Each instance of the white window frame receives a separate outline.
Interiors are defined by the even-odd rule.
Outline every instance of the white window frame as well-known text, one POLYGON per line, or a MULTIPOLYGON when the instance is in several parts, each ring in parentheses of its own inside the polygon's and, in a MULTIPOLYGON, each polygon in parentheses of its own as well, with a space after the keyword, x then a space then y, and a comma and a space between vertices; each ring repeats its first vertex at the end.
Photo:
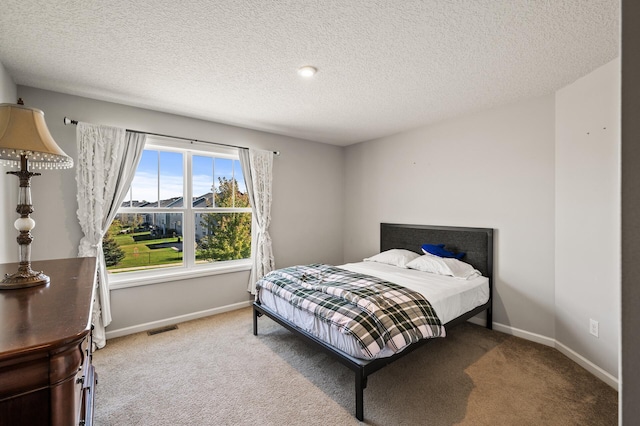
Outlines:
POLYGON ((111 290, 168 282, 187 278, 194 278, 250 270, 252 265, 255 218, 252 214, 252 243, 251 258, 245 259, 221 261, 195 264, 195 244, 187 244, 187 240, 194 243, 195 231, 195 213, 252 213, 251 207, 243 208, 193 208, 192 179, 192 164, 191 160, 193 155, 202 155, 239 160, 237 149, 196 142, 186 146, 186 142, 167 137, 153 136, 148 136, 144 149, 179 152, 183 153, 183 189, 184 195, 182 208, 161 208, 157 207, 137 208, 121 207, 117 213, 183 213, 183 264, 158 268, 149 270, 114 273, 109 273, 109 286, 111 290))

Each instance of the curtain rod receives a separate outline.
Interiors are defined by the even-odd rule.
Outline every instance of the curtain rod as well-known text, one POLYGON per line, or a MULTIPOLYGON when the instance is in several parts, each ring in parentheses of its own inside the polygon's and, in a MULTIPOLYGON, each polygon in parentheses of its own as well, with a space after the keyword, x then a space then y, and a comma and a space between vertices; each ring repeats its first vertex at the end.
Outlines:
MULTIPOLYGON (((194 139, 163 134, 141 131, 136 130, 126 129, 126 131, 136 133, 170 138, 182 140, 189 141, 193 143, 196 142, 216 145, 235 148, 242 149, 247 149, 246 147, 235 145, 194 139)), ((65 116, 63 121, 65 125, 71 124, 73 125, 77 125, 78 121, 69 118, 65 116)), ((273 155, 279 156, 281 152, 277 151, 273 151, 273 155)))

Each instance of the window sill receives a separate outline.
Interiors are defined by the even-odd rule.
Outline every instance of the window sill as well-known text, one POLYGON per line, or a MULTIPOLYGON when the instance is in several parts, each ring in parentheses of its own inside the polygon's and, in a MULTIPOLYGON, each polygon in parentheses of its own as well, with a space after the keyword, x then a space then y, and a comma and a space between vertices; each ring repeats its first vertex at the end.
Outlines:
POLYGON ((126 277, 119 277, 117 274, 109 275, 109 287, 110 291, 134 287, 157 284, 166 282, 224 274, 237 272, 248 271, 251 269, 251 260, 245 259, 236 261, 226 261, 223 265, 219 264, 215 266, 207 265, 200 266, 189 269, 182 267, 171 268, 155 270, 150 272, 128 273, 126 277))

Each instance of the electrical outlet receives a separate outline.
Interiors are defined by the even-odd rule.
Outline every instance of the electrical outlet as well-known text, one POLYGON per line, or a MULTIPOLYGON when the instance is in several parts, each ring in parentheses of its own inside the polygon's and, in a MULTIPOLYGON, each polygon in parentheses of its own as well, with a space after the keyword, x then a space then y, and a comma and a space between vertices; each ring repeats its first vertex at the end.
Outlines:
POLYGON ((599 337, 599 322, 593 319, 590 319, 590 326, 589 330, 592 335, 596 337, 599 337))

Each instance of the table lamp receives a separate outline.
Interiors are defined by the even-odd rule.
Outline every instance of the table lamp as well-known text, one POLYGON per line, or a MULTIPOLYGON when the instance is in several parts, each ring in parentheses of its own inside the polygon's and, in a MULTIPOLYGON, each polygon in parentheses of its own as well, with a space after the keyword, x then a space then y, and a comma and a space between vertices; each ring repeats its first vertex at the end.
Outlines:
POLYGON ((31 269, 31 264, 30 260, 32 236, 30 231, 35 227, 35 221, 29 217, 33 210, 30 186, 31 177, 41 174, 29 171, 29 165, 41 169, 60 169, 73 167, 73 160, 56 144, 45 123, 44 114, 41 110, 24 106, 23 99, 19 99, 17 104, 0 103, 0 163, 6 166, 15 167, 20 167, 20 171, 10 171, 6 173, 18 176, 20 182, 18 202, 16 210, 20 217, 16 220, 14 225, 19 232, 17 239, 19 246, 19 264, 18 271, 13 274, 7 274, 0 283, 0 290, 26 288, 50 283, 49 277, 42 271, 38 272, 31 269))

